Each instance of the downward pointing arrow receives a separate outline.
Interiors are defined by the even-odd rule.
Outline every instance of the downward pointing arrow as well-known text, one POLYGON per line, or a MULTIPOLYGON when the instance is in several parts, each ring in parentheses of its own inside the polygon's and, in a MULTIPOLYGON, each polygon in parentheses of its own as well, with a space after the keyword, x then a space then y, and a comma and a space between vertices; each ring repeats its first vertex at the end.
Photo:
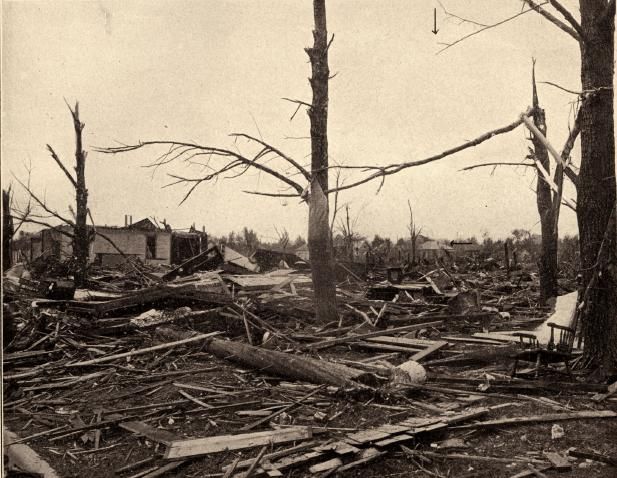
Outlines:
POLYGON ((434 25, 433 30, 431 30, 433 34, 437 34, 439 30, 437 28, 436 10, 436 8, 434 8, 434 9, 434 25))

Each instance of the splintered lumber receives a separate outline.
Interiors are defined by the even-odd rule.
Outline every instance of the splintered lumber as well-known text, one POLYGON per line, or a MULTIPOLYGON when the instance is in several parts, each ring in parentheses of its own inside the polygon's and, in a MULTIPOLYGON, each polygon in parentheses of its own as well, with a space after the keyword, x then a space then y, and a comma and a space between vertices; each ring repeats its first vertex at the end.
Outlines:
POLYGON ((277 416, 283 413, 288 411, 296 406, 301 405, 303 401, 307 399, 321 391, 326 385, 322 385, 314 390, 305 395, 291 404, 272 413, 265 417, 243 427, 242 426, 242 430, 250 430, 264 423, 268 422, 277 416))
POLYGON ((568 459, 560 454, 555 452, 544 452, 544 455, 551 464, 552 464, 553 468, 560 472, 564 471, 568 471, 572 469, 572 466, 568 459))
MULTIPOLYGON (((341 387, 357 387, 361 384, 355 381, 366 375, 364 371, 354 369, 346 366, 312 358, 257 347, 238 342, 222 340, 208 337, 203 346, 204 350, 223 359, 228 360, 275 375, 282 376, 287 378, 319 384, 326 384, 341 387)), ((166 327, 159 327, 156 332, 163 336, 176 338, 180 336, 185 337, 189 333, 166 327)))
POLYGON ((409 359, 416 361, 422 360, 428 356, 441 349, 448 346, 448 342, 444 341, 435 341, 434 344, 429 346, 423 350, 416 353, 409 359))
POLYGON ((443 325, 443 321, 436 321, 420 324, 414 324, 390 329, 355 335, 351 335, 323 341, 311 344, 306 347, 311 350, 319 350, 344 343, 372 337, 394 335, 403 332, 408 332, 427 328, 436 327, 443 325))
POLYGON ((617 392, 617 382, 612 383, 614 384, 609 385, 606 393, 600 393, 593 396, 592 399, 593 401, 600 402, 613 395, 617 392))
POLYGON ((471 424, 458 426, 459 429, 468 428, 485 428, 499 426, 549 422, 582 419, 612 418, 617 418, 617 412, 610 410, 603 410, 599 411, 583 411, 571 413, 562 413, 530 416, 514 417, 487 421, 471 424))
POLYGON ((401 444, 401 448, 408 456, 422 456, 430 458, 447 459, 458 459, 474 461, 478 461, 510 464, 514 462, 519 463, 527 463, 530 459, 512 458, 506 458, 489 456, 485 456, 462 454, 446 454, 435 452, 420 450, 413 450, 401 444))
POLYGON ((371 345, 361 342, 362 347, 398 351, 400 352, 413 353, 411 360, 419 361, 438 350, 448 345, 448 341, 436 341, 394 337, 382 336, 377 337, 370 337, 365 340, 373 345, 371 345), (385 345, 388 347, 381 347, 385 345))
POLYGON ((374 448, 368 448, 361 452, 358 459, 344 465, 340 467, 336 470, 337 473, 346 471, 357 466, 365 464, 378 458, 386 453, 385 451, 380 451, 374 448))
POLYGON ((568 453, 571 456, 584 459, 587 459, 612 465, 613 467, 617 467, 617 455, 613 456, 608 456, 600 454, 595 452, 574 450, 569 450, 568 453))
POLYGON ((246 473, 247 474, 243 474, 244 478, 250 478, 260 462, 268 448, 268 444, 262 447, 262 448, 255 459, 254 459, 246 473))
POLYGON ((86 361, 64 365, 68 368, 82 367, 111 361, 122 358, 150 353, 155 351, 167 349, 193 342, 205 340, 221 333, 222 332, 213 332, 205 334, 201 334, 176 341, 145 348, 119 354, 112 355, 86 361))
POLYGON ((456 365, 487 364, 493 364, 505 361, 509 361, 514 354, 521 350, 517 345, 506 345, 482 347, 482 349, 464 353, 455 356, 442 359, 427 361, 425 365, 456 365))
POLYGON ((528 469, 511 476, 510 478, 524 478, 532 476, 538 476, 537 473, 540 472, 547 471, 551 469, 552 469, 552 465, 547 465, 549 466, 544 466, 537 468, 534 467, 534 470, 528 469))
MULTIPOLYGON (((262 458, 263 462, 269 461, 280 458, 312 448, 316 446, 316 442, 308 442, 289 448, 284 449, 279 451, 264 455, 262 458)), ((249 459, 241 461, 238 459, 237 463, 233 463, 222 468, 227 474, 231 468, 240 469, 248 468, 253 463, 253 459, 249 459)))
POLYGON ((129 422, 120 423, 119 427, 126 430, 143 436, 155 442, 161 443, 166 445, 172 441, 178 439, 178 435, 163 429, 155 428, 143 422, 137 421, 133 421, 129 422))
POLYGON ((164 475, 169 471, 173 470, 179 467, 185 463, 185 461, 175 461, 177 462, 168 463, 142 476, 141 478, 156 478, 164 475))
POLYGON ((339 458, 332 458, 332 459, 312 465, 309 469, 309 472, 312 474, 322 473, 330 470, 339 468, 343 465, 343 461, 339 458))
POLYGON ((284 429, 236 435, 226 435, 195 439, 183 440, 175 441, 170 443, 165 453, 164 458, 169 459, 174 459, 193 456, 203 455, 225 451, 236 450, 268 445, 308 439, 312 438, 312 429, 309 427, 295 427, 284 429))

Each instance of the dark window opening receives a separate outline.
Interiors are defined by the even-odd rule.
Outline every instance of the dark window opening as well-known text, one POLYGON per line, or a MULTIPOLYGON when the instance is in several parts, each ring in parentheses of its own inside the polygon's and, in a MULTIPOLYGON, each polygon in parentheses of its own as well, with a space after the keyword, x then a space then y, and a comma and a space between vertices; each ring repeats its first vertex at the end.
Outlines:
POLYGON ((156 257, 156 236, 147 236, 146 245, 146 259, 155 259, 156 257))

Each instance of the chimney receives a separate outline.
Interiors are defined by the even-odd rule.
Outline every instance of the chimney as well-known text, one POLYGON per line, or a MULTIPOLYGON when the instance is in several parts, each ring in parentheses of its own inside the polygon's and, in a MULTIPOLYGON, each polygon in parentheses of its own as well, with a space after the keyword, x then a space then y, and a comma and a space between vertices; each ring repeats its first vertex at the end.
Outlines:
POLYGON ((132 215, 130 215, 129 218, 129 225, 132 225, 132 215))
POLYGON ((127 227, 128 223, 128 215, 125 214, 124 217, 124 226, 127 227))

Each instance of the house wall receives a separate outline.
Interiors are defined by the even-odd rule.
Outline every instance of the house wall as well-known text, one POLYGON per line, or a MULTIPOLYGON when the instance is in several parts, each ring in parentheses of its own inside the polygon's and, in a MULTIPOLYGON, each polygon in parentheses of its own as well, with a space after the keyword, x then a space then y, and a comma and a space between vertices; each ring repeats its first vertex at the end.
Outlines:
MULTIPOLYGON (((145 260, 146 250, 146 235, 140 231, 120 229, 102 228, 98 227, 98 231, 105 235, 114 242, 116 246, 126 254, 140 258, 141 260, 145 260)), ((97 235, 92 243, 90 253, 90 259, 94 260, 98 254, 118 254, 118 252, 108 241, 97 235)))
POLYGON ((156 256, 157 262, 162 261, 166 263, 170 263, 171 255, 171 233, 165 232, 157 232, 156 247, 156 256))
MULTIPOLYGON (((145 231, 121 229, 103 228, 99 227, 98 230, 110 238, 123 253, 129 256, 135 257, 147 263, 163 263, 168 264, 170 260, 171 244, 171 233, 167 232, 158 232, 154 233, 145 231), (146 259, 146 251, 147 237, 152 234, 156 234, 156 257, 146 259)), ((99 236, 95 236, 91 249, 90 257, 93 262, 98 254, 108 254, 119 255, 118 251, 107 241, 99 236)))

